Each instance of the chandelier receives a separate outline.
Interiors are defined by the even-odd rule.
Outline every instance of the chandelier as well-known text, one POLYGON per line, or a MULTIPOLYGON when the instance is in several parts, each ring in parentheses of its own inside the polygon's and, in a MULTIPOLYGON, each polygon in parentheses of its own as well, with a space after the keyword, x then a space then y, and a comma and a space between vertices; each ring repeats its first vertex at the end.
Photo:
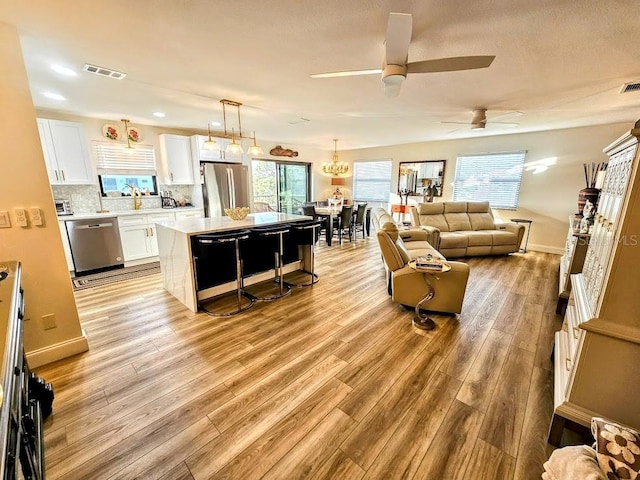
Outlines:
POLYGON ((346 174, 348 171, 348 163, 346 162, 339 161, 337 151, 337 143, 338 139, 334 139, 334 153, 331 162, 324 162, 322 168, 324 174, 331 175, 335 175, 346 174))

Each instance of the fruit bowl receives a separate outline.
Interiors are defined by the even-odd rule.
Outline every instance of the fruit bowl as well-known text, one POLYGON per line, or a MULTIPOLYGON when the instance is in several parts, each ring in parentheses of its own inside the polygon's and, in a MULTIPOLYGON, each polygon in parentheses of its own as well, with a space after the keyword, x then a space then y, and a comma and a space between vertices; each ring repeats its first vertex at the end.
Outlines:
POLYGON ((242 220, 246 218, 250 211, 250 207, 236 207, 234 208, 225 208, 224 210, 225 214, 233 220, 242 220))

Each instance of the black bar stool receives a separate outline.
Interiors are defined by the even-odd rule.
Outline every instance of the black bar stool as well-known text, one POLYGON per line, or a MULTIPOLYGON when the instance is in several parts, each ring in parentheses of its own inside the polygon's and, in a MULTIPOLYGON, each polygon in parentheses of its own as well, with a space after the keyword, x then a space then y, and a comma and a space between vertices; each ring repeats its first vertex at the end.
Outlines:
MULTIPOLYGON (((244 289, 242 270, 242 262, 240 254, 240 242, 249 239, 250 235, 250 230, 235 231, 216 234, 207 234, 199 235, 196 240, 197 241, 199 253, 204 249, 209 249, 226 244, 233 244, 235 255, 236 277, 236 286, 237 308, 229 312, 215 312, 203 307, 198 300, 198 307, 208 314, 215 316, 231 316, 242 312, 252 307, 256 301, 252 298, 247 296, 244 289), (244 298, 245 306, 241 305, 244 298)), ((197 258, 194 258, 194 265, 197 265, 197 258)), ((197 281, 197 271, 195 276, 197 281)), ((196 293, 198 288, 196 284, 196 293)))
POLYGON ((318 282, 319 278, 314 269, 315 257, 314 253, 315 245, 318 240, 319 235, 319 231, 325 221, 322 220, 314 220, 310 221, 292 223, 291 226, 298 246, 309 246, 310 250, 310 257, 309 261, 310 271, 306 271, 303 266, 303 272, 310 275, 310 281, 306 283, 297 283, 285 282, 288 284, 295 287, 303 287, 310 286, 318 282))
POLYGON ((267 254, 273 252, 275 260, 274 267, 275 271, 274 276, 274 280, 279 286, 278 291, 272 295, 264 296, 259 296, 247 291, 245 294, 257 300, 266 301, 276 300, 285 296, 291 293, 291 287, 284 282, 283 275, 284 235, 289 233, 291 229, 290 225, 286 224, 282 225, 277 225, 251 228, 251 233, 257 240, 262 254, 267 254))

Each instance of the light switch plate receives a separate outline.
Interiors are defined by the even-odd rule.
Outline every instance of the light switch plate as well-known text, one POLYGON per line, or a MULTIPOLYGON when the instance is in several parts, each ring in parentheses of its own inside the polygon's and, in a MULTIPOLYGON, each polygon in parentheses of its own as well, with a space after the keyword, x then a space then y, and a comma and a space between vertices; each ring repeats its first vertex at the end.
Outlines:
POLYGON ((10 217, 8 211, 0 211, 0 228, 10 228, 11 226, 10 217))
POLYGON ((24 208, 15 208, 14 210, 15 222, 17 226, 24 227, 28 227, 28 223, 26 211, 24 208))
POLYGON ((40 208, 36 207, 31 207, 29 210, 29 214, 32 225, 37 226, 41 226, 43 225, 42 214, 40 208))

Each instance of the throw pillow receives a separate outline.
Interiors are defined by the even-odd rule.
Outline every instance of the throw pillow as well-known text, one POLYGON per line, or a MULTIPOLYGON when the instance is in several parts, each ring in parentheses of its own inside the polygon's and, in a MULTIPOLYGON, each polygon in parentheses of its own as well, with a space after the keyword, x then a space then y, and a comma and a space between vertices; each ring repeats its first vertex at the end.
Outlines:
POLYGON ((623 479, 636 480, 640 478, 640 434, 629 428, 595 416, 591 422, 592 433, 596 441, 595 446, 599 465, 609 480, 616 480, 623 479))

